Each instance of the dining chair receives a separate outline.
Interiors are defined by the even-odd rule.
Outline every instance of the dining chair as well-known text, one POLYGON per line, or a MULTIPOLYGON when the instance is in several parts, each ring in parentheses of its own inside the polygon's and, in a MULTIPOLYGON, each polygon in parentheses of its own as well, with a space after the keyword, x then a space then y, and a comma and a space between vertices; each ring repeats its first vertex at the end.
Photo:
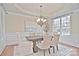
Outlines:
POLYGON ((59 39, 60 35, 56 33, 54 33, 52 39, 51 38, 51 43, 50 48, 53 48, 53 53, 55 53, 55 46, 58 52, 58 47, 59 39))
POLYGON ((45 51, 48 50, 50 55, 50 37, 46 34, 48 33, 44 33, 43 36, 43 41, 39 44, 37 44, 37 47, 42 50, 43 50, 44 54, 45 57, 45 51))
MULTIPOLYGON (((18 50, 17 54, 18 53, 22 53, 23 55, 28 54, 29 54, 33 53, 32 48, 33 47, 32 42, 27 40, 23 41, 24 38, 27 39, 24 37, 23 39, 22 34, 22 33, 18 33, 18 37, 19 43, 18 42, 19 45, 17 47, 17 48, 22 50, 18 50)), ((23 33, 23 34, 24 34, 25 33, 23 33)))

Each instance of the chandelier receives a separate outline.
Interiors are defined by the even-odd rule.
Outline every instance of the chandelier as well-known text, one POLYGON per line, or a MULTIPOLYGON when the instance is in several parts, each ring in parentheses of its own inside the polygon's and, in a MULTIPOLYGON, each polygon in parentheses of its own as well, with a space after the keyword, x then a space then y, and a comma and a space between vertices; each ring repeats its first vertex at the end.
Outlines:
POLYGON ((47 21, 46 18, 41 15, 42 11, 41 8, 44 6, 40 5, 40 16, 37 20, 37 24, 41 26, 42 27, 46 22, 47 21))

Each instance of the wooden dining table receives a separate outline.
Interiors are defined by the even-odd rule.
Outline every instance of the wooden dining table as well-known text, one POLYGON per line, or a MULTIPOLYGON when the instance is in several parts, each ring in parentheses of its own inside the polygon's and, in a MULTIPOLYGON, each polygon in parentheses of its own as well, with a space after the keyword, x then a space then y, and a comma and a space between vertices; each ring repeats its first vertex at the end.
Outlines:
POLYGON ((26 36, 26 37, 28 41, 32 41, 33 43, 33 51, 34 53, 38 52, 38 47, 36 46, 36 42, 44 40, 43 39, 43 37, 41 36, 26 36))

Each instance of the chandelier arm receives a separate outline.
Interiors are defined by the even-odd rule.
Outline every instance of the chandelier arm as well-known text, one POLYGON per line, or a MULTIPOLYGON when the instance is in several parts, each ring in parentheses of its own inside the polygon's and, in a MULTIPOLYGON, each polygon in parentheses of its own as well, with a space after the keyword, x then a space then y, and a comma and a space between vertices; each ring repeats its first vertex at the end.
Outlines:
POLYGON ((46 17, 45 19, 42 15, 42 10, 41 10, 43 6, 41 4, 40 6, 40 16, 37 20, 37 24, 41 26, 41 27, 47 22, 46 17))
POLYGON ((41 4, 40 7, 40 18, 42 18, 42 10, 41 10, 43 6, 41 4))

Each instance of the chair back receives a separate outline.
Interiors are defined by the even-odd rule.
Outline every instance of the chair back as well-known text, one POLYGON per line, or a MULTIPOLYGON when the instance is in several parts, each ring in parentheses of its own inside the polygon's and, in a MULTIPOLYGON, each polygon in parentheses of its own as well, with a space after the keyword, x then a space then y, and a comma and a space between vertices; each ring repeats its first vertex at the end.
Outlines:
POLYGON ((49 48, 50 46, 50 38, 48 34, 44 32, 43 35, 43 41, 42 42, 43 48, 49 48))
POLYGON ((55 34, 54 32, 53 37, 51 41, 51 45, 58 45, 59 41, 59 39, 60 35, 56 33, 55 34))

